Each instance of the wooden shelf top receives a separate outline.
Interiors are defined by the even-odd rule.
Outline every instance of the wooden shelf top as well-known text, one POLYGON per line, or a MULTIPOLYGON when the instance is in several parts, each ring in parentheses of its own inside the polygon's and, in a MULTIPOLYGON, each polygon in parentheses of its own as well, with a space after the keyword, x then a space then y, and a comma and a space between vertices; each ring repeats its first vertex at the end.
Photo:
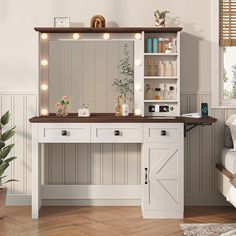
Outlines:
POLYGON ((143 117, 135 116, 132 114, 127 117, 118 117, 113 113, 94 113, 89 117, 78 117, 77 113, 70 113, 68 116, 64 117, 58 117, 54 114, 50 114, 49 116, 37 116, 30 119, 30 122, 35 123, 183 123, 187 124, 200 123, 206 123, 210 124, 215 122, 218 120, 214 118, 213 117, 203 118, 197 118, 175 117, 143 117))
POLYGON ((110 27, 100 28, 82 27, 35 27, 34 30, 41 33, 106 33, 104 32, 113 33, 140 33, 144 31, 144 32, 149 33, 176 33, 182 30, 182 27, 165 27, 161 28, 155 27, 110 27))

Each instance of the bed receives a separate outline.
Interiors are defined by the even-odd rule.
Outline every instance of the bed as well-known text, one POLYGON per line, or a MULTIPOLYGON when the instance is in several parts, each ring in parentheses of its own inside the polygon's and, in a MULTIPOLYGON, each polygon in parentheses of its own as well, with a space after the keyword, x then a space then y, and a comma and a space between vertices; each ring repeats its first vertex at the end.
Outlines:
POLYGON ((234 175, 236 172, 236 151, 230 148, 223 148, 221 155, 221 164, 216 164, 216 177, 217 187, 220 192, 229 200, 229 193, 235 190, 235 189, 231 183, 229 182, 236 178, 235 177, 234 175))

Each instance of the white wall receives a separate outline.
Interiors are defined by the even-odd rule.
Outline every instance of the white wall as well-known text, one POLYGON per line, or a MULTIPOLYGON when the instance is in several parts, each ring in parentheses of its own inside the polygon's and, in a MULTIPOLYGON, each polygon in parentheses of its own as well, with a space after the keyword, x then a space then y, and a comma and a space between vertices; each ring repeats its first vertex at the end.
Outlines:
MULTIPOLYGON (((19 142, 15 153, 20 157, 17 162, 13 164, 9 170, 9 175, 17 177, 21 182, 9 186, 10 192, 13 196, 7 199, 14 202, 14 195, 22 195, 24 200, 15 202, 30 203, 30 185, 31 181, 30 134, 29 125, 26 121, 30 115, 35 114, 38 62, 38 34, 32 29, 36 26, 53 26, 53 16, 70 16, 73 26, 89 26, 90 17, 98 13, 105 16, 108 26, 154 26, 154 19, 153 12, 157 9, 169 10, 170 12, 167 24, 171 26, 182 26, 183 30, 181 38, 181 88, 182 98, 181 107, 182 112, 193 112, 197 110, 200 102, 205 101, 210 102, 210 10, 210 0, 107 0, 96 1, 92 0, 69 0, 65 1, 59 0, 0 0, 0 24, 1 34, 0 43, 1 47, 0 60, 0 111, 11 110, 16 111, 13 122, 18 125, 18 133, 15 141, 19 142), (23 137, 23 147, 20 141, 23 137)), ((219 199, 215 189, 214 164, 219 160, 220 150, 222 143, 223 120, 234 110, 218 110, 211 111, 220 121, 212 127, 198 128, 192 131, 185 140, 185 191, 187 204, 219 204, 219 199)))
POLYGON ((0 27, 1 31, 0 76, 1 83, 0 90, 36 90, 37 80, 37 54, 38 50, 37 39, 37 33, 32 29, 36 26, 53 26, 53 16, 70 16, 72 25, 89 26, 90 18, 97 13, 104 15, 108 25, 131 26, 154 26, 154 19, 153 12, 157 9, 167 9, 171 12, 169 15, 169 25, 181 26, 184 28, 182 36, 182 91, 210 91, 210 0, 168 0, 102 0, 98 1, 90 0, 33 0, 0 0, 0 27))

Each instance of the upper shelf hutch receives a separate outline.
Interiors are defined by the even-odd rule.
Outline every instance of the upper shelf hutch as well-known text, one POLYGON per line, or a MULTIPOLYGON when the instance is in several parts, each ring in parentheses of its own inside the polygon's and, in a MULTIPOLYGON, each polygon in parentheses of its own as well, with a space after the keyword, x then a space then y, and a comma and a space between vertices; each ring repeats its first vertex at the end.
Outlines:
POLYGON ((134 77, 134 114, 144 116, 180 116, 180 33, 183 28, 177 27, 166 27, 162 28, 152 27, 116 27, 96 28, 84 27, 80 28, 74 27, 64 28, 42 27, 34 29, 39 32, 40 59, 39 72, 39 96, 39 113, 42 115, 47 115, 51 112, 49 109, 49 97, 48 93, 49 79, 49 66, 50 62, 49 55, 49 44, 53 41, 105 41, 129 41, 133 42, 133 55, 134 77))

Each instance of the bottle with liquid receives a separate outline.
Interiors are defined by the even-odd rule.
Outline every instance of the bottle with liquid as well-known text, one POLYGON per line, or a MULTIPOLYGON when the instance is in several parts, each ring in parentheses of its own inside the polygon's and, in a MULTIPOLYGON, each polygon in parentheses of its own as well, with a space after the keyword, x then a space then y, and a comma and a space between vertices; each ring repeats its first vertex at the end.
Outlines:
POLYGON ((153 72, 153 76, 158 76, 158 63, 159 65, 158 59, 154 59, 153 72))
POLYGON ((152 67, 152 62, 151 58, 147 58, 145 67, 146 71, 145 69, 145 75, 148 76, 152 76, 152 69, 153 65, 152 67))
POLYGON ((164 86, 163 95, 163 99, 165 100, 169 100, 170 98, 169 91, 167 89, 166 83, 164 86))
POLYGON ((120 97, 118 96, 116 101, 115 114, 117 116, 121 116, 122 115, 122 111, 120 103, 120 97))
POLYGON ((174 76, 174 66, 173 65, 170 61, 166 63, 165 68, 165 72, 166 76, 174 77, 172 76, 174 76))
POLYGON ((176 91, 174 87, 175 86, 170 86, 169 89, 169 99, 171 100, 175 100, 176 98, 176 91))
POLYGON ((153 100, 154 98, 154 92, 153 88, 150 87, 148 91, 148 92, 147 96, 148 100, 153 100))
POLYGON ((146 40, 146 52, 148 53, 152 53, 152 40, 149 36, 146 40))
POLYGON ((129 107, 127 103, 127 96, 124 96, 124 100, 122 106, 122 116, 129 116, 129 107))
POLYGON ((163 77, 164 75, 165 77, 165 63, 164 63, 160 61, 158 67, 158 75, 163 77))
POLYGON ((148 92, 150 88, 150 85, 148 84, 146 84, 145 89, 144 97, 146 101, 148 98, 148 92))
POLYGON ((162 98, 162 93, 161 88, 155 88, 155 100, 161 100, 162 98))
POLYGON ((158 43, 158 51, 159 53, 163 53, 163 38, 159 38, 158 43))

